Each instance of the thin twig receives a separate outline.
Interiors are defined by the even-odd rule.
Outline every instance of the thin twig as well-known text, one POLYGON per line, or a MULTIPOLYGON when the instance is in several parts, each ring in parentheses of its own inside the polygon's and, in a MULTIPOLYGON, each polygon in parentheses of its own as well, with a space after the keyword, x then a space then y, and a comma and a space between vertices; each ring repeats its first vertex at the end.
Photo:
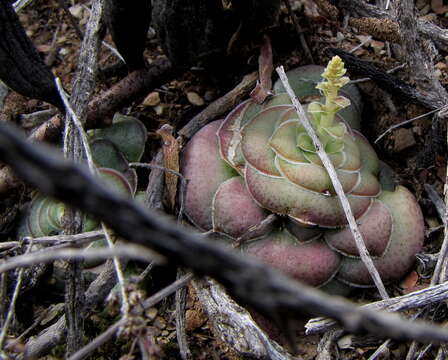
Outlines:
POLYGON ((81 144, 82 142, 83 149, 89 169, 95 169, 95 167, 90 149, 88 145, 88 140, 81 121, 72 106, 68 98, 68 94, 65 91, 59 78, 56 76, 55 81, 56 85, 67 112, 70 116, 70 118, 76 128, 81 139, 81 144))
POLYGON ((336 171, 321 142, 307 118, 305 111, 291 88, 287 77, 282 66, 276 69, 285 88, 292 101, 297 113, 300 122, 304 127, 311 138, 317 150, 317 153, 329 175, 333 186, 344 210, 349 226, 355 240, 358 251, 363 262, 367 268, 382 298, 386 299, 389 297, 379 274, 374 264, 366 247, 361 233, 360 232, 349 203, 342 186, 337 176, 336 171))
MULTIPOLYGON (((18 272, 15 289, 14 290, 11 300, 6 319, 3 325, 2 329, 0 333, 0 352, 4 351, 3 350, 3 346, 8 329, 15 311, 15 306, 20 290, 23 278, 24 268, 21 268, 18 272)), ((27 251, 26 249, 25 255, 29 254, 33 245, 32 241, 28 246, 27 251)))
MULTIPOLYGON (((118 257, 114 256, 113 259, 115 269, 120 289, 122 302, 121 307, 121 312, 122 316, 126 319, 128 317, 130 308, 128 296, 126 289, 125 283, 125 279, 121 263, 118 257)), ((101 225, 103 231, 107 241, 109 248, 112 249, 116 246, 112 240, 109 230, 104 222, 102 222, 101 225)))
POLYGON ((436 109, 432 110, 428 112, 415 117, 411 119, 409 119, 394 125, 389 128, 379 136, 377 138, 374 142, 375 144, 380 140, 386 135, 396 129, 414 121, 425 117, 445 109, 448 108, 448 105, 444 105, 436 109))
MULTIPOLYGON (((192 355, 188 344, 185 327, 185 307, 187 292, 185 286, 176 291, 175 295, 175 299, 176 329, 176 335, 179 348, 179 352, 182 360, 186 360, 191 359, 192 355)), ((177 273, 177 278, 180 279, 185 275, 185 271, 179 267, 177 273)))
POLYGON ((359 44, 350 50, 349 53, 353 53, 364 45, 372 40, 372 36, 368 36, 366 40, 363 41, 359 44))
MULTIPOLYGON (((125 60, 115 47, 108 43, 104 40, 102 40, 102 45, 111 51, 111 53, 115 55, 122 63, 126 64, 125 60)), ((90 13, 92 11, 84 4, 80 5, 88 12, 90 13)))
POLYGON ((380 346, 379 346, 375 352, 367 359, 370 360, 375 360, 380 357, 381 357, 383 353, 387 350, 389 345, 391 341, 392 340, 388 339, 380 346))
POLYGON ((96 241, 104 238, 104 234, 100 229, 95 231, 86 232, 73 235, 63 235, 63 234, 51 236, 39 237, 35 238, 27 237, 24 238, 19 241, 14 241, 4 242, 0 243, 0 250, 8 249, 25 245, 32 243, 37 244, 44 245, 58 245, 67 243, 70 244, 76 244, 79 242, 83 242, 83 243, 96 241))
POLYGON ((107 248, 90 250, 82 249, 53 249, 49 248, 42 252, 39 251, 13 257, 0 264, 0 274, 16 268, 25 267, 41 263, 46 263, 58 260, 70 259, 71 260, 101 260, 108 259, 114 256, 122 258, 130 258, 148 262, 163 262, 163 259, 158 255, 139 245, 128 245, 124 246, 116 246, 113 248, 107 248))
POLYGON ((14 9, 17 13, 19 12, 33 1, 34 0, 17 0, 13 5, 14 9))

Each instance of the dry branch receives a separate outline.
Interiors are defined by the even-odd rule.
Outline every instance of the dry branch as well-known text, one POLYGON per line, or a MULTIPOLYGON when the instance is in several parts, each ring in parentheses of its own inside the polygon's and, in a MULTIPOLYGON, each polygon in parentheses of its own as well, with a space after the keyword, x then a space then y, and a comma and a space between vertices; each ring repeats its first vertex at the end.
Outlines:
MULTIPOLYGON (((436 304, 448 300, 448 281, 439 285, 433 286, 401 296, 364 305, 360 307, 376 311, 381 310, 391 312, 395 312, 424 307, 424 306, 436 304)), ((308 335, 324 332, 336 326, 338 324, 333 320, 320 318, 310 319, 306 325, 306 331, 308 335)))
POLYGON ((305 311, 312 315, 328 316, 338 320, 349 332, 358 332, 365 331, 373 333, 381 332, 385 336, 401 340, 415 339, 422 342, 441 342, 448 341, 448 331, 432 325, 402 320, 396 315, 360 309, 345 301, 331 298, 317 290, 290 280, 285 276, 253 259, 234 253, 218 244, 203 241, 200 236, 191 233, 166 218, 144 209, 133 201, 121 197, 106 189, 83 168, 66 162, 58 156, 51 156, 38 145, 28 143, 26 139, 6 124, 0 123, 0 160, 9 162, 18 174, 45 193, 88 212, 104 221, 121 236, 130 242, 150 248, 164 256, 172 262, 192 269, 197 273, 210 275, 223 284, 234 297, 251 306, 265 316, 281 318, 299 316, 305 311))
POLYGON ((210 320, 215 335, 227 343, 232 344, 232 349, 236 351, 245 358, 285 360, 290 360, 295 359, 289 354, 279 345, 270 339, 259 327, 254 321, 248 311, 233 301, 221 286, 211 279, 205 278, 192 281, 194 289, 210 320))

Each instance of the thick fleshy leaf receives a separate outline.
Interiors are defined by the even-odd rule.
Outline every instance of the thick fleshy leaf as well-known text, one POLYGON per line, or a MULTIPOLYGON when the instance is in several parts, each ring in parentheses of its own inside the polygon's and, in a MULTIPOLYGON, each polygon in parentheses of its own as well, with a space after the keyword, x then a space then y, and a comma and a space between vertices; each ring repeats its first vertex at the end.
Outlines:
MULTIPOLYGON (((322 79, 321 75, 325 69, 323 66, 313 65, 306 65, 291 70, 286 73, 290 84, 296 96, 300 98, 312 96, 319 96, 320 93, 316 86, 322 79)), ((284 86, 280 80, 277 80, 274 85, 274 89, 276 93, 281 93, 285 92, 284 86)))
POLYGON ((92 141, 90 145, 92 156, 94 162, 97 167, 114 169, 120 172, 125 172, 128 168, 128 162, 123 154, 114 143, 107 139, 103 138, 99 138, 92 141))
MULTIPOLYGON (((214 231, 221 232, 226 234, 234 238, 238 238, 244 235, 252 228, 260 224, 268 215, 266 211, 258 206, 248 192, 245 185, 244 180, 240 177, 234 177, 227 180, 220 185, 214 197, 212 213, 213 221, 213 227, 214 231)), ((263 234, 253 234, 254 238, 263 234)))
POLYGON ((102 129, 97 129, 92 131, 91 136, 96 139, 103 138, 110 140, 124 155, 129 162, 138 162, 143 154, 147 137, 147 130, 141 121, 133 117, 116 114, 113 120, 113 124, 109 127, 102 129))
POLYGON ((276 168, 274 162, 275 154, 270 147, 268 142, 274 131, 276 122, 278 118, 284 111, 288 110, 289 106, 283 106, 285 105, 271 107, 261 112, 256 116, 241 130, 242 138, 241 143, 243 155, 247 162, 260 171, 271 176, 280 176, 280 174, 276 168))
POLYGON ((366 169, 362 168, 360 172, 359 183, 351 190, 350 194, 354 196, 362 196, 375 197, 379 195, 381 191, 381 186, 376 176, 367 171, 366 169))
POLYGON ((338 123, 326 128, 324 128, 324 131, 329 134, 329 135, 338 139, 343 138, 343 136, 347 133, 347 129, 346 125, 342 122, 340 122, 338 123))
MULTIPOLYGON (((267 176, 253 168, 246 165, 245 175, 246 183, 249 191, 253 198, 263 207, 276 213, 287 215, 302 223, 312 225, 319 225, 323 227, 336 227, 345 225, 347 223, 344 212, 338 198, 334 196, 326 196, 313 192, 305 190, 296 185, 281 178, 267 176)), ((359 218, 368 208, 372 199, 365 197, 352 197, 348 194, 348 198, 355 218, 359 218)))
POLYGON ((136 170, 133 168, 129 168, 123 173, 122 173, 128 182, 132 190, 132 195, 135 195, 137 188, 138 182, 138 178, 136 170))
POLYGON ((181 171, 185 178, 189 180, 185 198, 185 213, 196 226, 204 230, 212 230, 212 201, 216 191, 222 182, 238 174, 227 163, 222 160, 218 147, 218 138, 216 134, 223 120, 217 120, 205 126, 199 131, 195 135, 188 143, 183 150, 181 161, 181 171))
POLYGON ((273 106, 284 105, 292 105, 291 99, 287 93, 281 93, 276 95, 275 95, 268 99, 263 105, 263 109, 266 109, 273 106))
MULTIPOLYGON (((343 170, 350 171, 358 171, 361 167, 360 153, 356 143, 351 134, 346 134, 343 139, 344 147, 344 151, 340 153, 328 154, 335 168, 339 168, 343 170)), ((319 165, 323 166, 322 162, 317 154, 313 153, 304 152, 303 155, 308 161, 313 163, 319 165)))
POLYGON ((301 132, 297 135, 296 141, 297 147, 301 150, 307 152, 316 153, 316 149, 313 142, 311 138, 307 133, 301 132))
POLYGON ((272 150, 280 157, 291 162, 298 163, 309 163, 303 155, 301 151, 297 148, 296 141, 296 137, 298 122, 295 118, 282 123, 281 125, 277 127, 275 131, 269 141, 269 144, 272 150))
POLYGON ((240 162, 244 164, 244 159, 237 159, 236 154, 237 145, 241 140, 241 136, 239 132, 242 117, 245 111, 250 104, 249 100, 240 104, 233 110, 229 113, 222 123, 217 133, 220 153, 222 158, 226 161, 233 167, 239 168, 241 166, 240 162))
MULTIPOLYGON (((384 255, 380 258, 373 260, 375 266, 384 282, 392 282, 400 279, 408 272, 415 261, 415 255, 421 250, 424 239, 424 226, 423 217, 419 206, 415 198, 406 188, 399 186, 395 192, 383 191, 378 200, 382 202, 389 210, 392 217, 392 231, 389 245, 384 255)), ((346 258, 343 261, 341 269, 338 275, 338 279, 354 286, 371 286, 373 282, 366 268, 361 260, 346 258)))
POLYGON ((40 215, 41 209, 46 199, 44 196, 39 194, 32 200, 28 211, 27 222, 27 226, 29 231, 33 237, 41 237, 47 235, 43 231, 40 225, 40 215))
POLYGON ((357 131, 353 131, 360 154, 362 163, 362 168, 372 174, 377 175, 379 172, 379 160, 377 155, 375 151, 366 138, 362 134, 357 131))
POLYGON ((43 201, 39 211, 39 222, 41 230, 45 235, 58 234, 62 230, 61 226, 61 222, 64 211, 64 205, 61 203, 48 197, 46 197, 43 201), (53 214, 57 214, 58 219, 55 219, 53 214))
POLYGON ((246 246, 247 253, 256 256, 263 262, 300 281, 312 286, 321 286, 330 280, 338 270, 340 263, 340 257, 324 243, 320 241, 315 241, 303 244, 299 242, 286 231, 270 233, 266 238, 252 242, 246 246))
POLYGON ((131 186, 123 174, 113 169, 105 168, 98 168, 99 176, 108 188, 112 190, 121 195, 132 196, 133 190, 131 186))
MULTIPOLYGON (((374 200, 368 211, 361 217, 357 221, 362 236, 367 249, 372 256, 379 257, 383 255, 387 248, 392 230, 392 217, 388 208, 380 201, 374 200)), ((348 256, 360 256, 355 241, 349 228, 344 229, 336 232, 330 231, 325 234, 325 238, 328 244, 333 248, 348 256)))
MULTIPOLYGON (((57 201, 50 201, 48 208, 47 208, 45 216, 45 221, 48 221, 52 229, 45 235, 49 235, 52 233, 58 233, 62 231, 62 219, 64 215, 65 209, 65 204, 61 202, 57 201)), ((99 225, 99 221, 87 214, 84 213, 82 230, 83 232, 95 230, 99 225)))
MULTIPOLYGON (((328 193, 335 194, 334 187, 326 169, 321 166, 313 164, 294 164, 281 159, 277 157, 276 160, 276 165, 282 176, 295 184, 304 188, 307 190, 323 193, 328 193)), ((358 182, 359 176, 359 172, 348 172, 340 170, 336 170, 339 179, 343 187, 345 193, 352 190, 358 182)))
POLYGON ((330 139, 325 145, 325 149, 326 153, 331 154, 335 154, 340 153, 342 152, 344 148, 344 144, 342 140, 332 139, 330 139))
POLYGON ((311 241, 316 240, 321 237, 323 233, 321 228, 315 226, 311 227, 309 226, 305 226, 299 222, 291 218, 286 221, 285 227, 291 235, 295 237, 299 242, 303 243, 311 241))

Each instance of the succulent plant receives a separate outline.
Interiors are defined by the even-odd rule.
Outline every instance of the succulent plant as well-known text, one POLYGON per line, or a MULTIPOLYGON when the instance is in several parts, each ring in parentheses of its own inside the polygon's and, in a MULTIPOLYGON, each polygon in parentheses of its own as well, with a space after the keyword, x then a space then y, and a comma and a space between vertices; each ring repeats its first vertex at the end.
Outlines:
MULTIPOLYGON (((373 282, 360 257, 341 205, 328 174, 323 165, 309 136, 301 124, 281 83, 277 82, 274 87, 275 95, 260 105, 248 100, 238 105, 225 119, 215 121, 202 128, 185 147, 181 160, 181 172, 189 180, 185 201, 185 212, 190 221, 202 230, 218 232, 242 243, 242 249, 295 278, 314 286, 322 286, 334 279, 353 286, 372 286, 373 282), (278 221, 267 221, 274 214, 278 221)), ((361 97, 355 85, 350 84, 342 61, 336 56, 325 69, 318 66, 306 66, 290 71, 287 75, 295 93, 306 105, 307 115, 335 168, 374 263, 385 282, 397 281, 408 272, 423 242, 423 218, 415 198, 406 188, 399 186, 394 189, 379 180, 380 167, 377 154, 359 130, 362 108, 361 97)))
MULTIPOLYGON (((101 180, 111 189, 127 196, 134 196, 137 188, 137 176, 135 170, 129 167, 129 163, 139 161, 143 154, 147 136, 146 128, 138 119, 131 117, 116 114, 112 124, 109 128, 90 130, 88 136, 93 160, 98 169, 98 174, 101 180)), ((62 220, 65 210, 65 204, 37 193, 31 203, 26 217, 18 234, 22 237, 28 235, 35 237, 57 234, 62 231, 62 220)), ((90 231, 99 227, 99 222, 88 215, 84 215, 83 231, 90 231)))

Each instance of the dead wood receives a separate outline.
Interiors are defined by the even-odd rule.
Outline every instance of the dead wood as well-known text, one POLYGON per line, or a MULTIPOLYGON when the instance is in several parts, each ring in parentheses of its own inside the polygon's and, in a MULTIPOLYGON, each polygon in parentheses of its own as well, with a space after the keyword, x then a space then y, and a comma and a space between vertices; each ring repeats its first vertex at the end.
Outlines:
POLYGON ((293 281, 278 272, 255 260, 237 254, 217 244, 205 241, 200 237, 185 230, 164 217, 145 210, 133 201, 122 197, 105 188, 84 169, 69 163, 57 156, 51 156, 38 145, 28 143, 25 137, 19 134, 9 126, 0 123, 0 160, 9 161, 17 173, 39 189, 43 193, 69 203, 105 221, 119 235, 131 242, 147 247, 168 258, 171 262, 190 268, 198 273, 212 276, 227 288, 230 294, 240 301, 253 307, 262 314, 272 318, 287 319, 291 316, 299 316, 305 310, 310 314, 329 316, 336 319, 349 331, 355 333, 365 331, 372 333, 382 332, 384 336, 403 340, 413 339, 423 342, 441 342, 448 341, 448 332, 434 325, 405 321, 394 315, 358 309, 348 302, 323 295, 317 290, 293 281))

